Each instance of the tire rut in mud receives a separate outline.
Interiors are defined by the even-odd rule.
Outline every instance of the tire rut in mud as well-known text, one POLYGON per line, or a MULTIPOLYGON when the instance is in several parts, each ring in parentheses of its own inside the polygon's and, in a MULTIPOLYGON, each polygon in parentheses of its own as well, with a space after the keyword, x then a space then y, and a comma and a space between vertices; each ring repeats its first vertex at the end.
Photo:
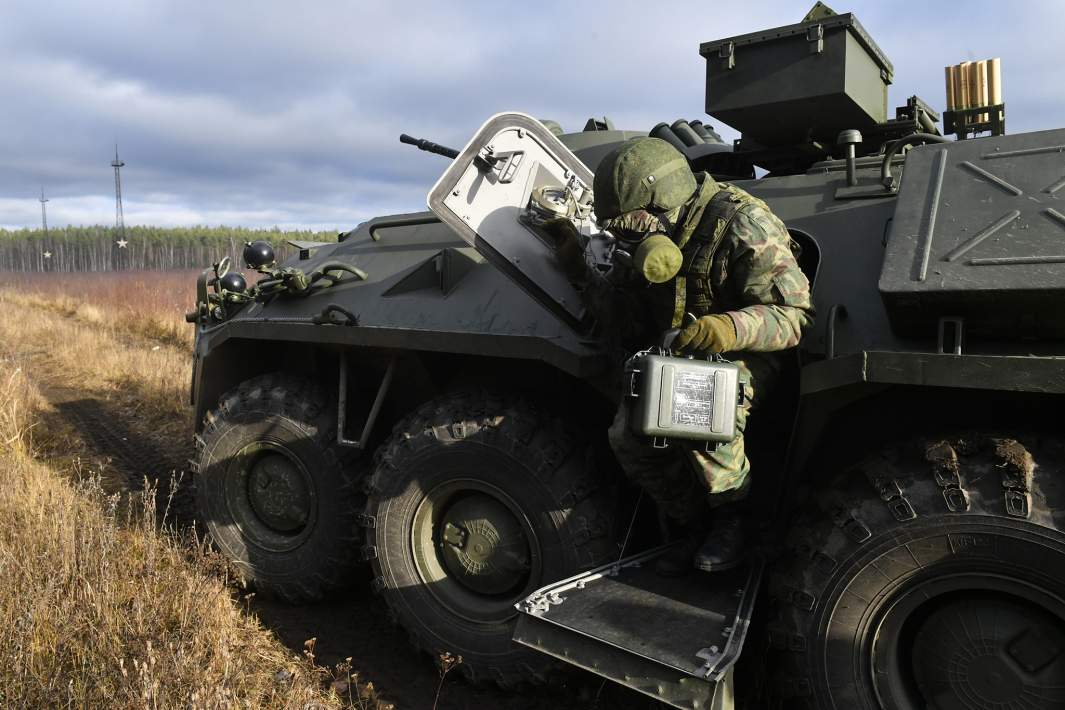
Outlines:
POLYGON ((57 417, 77 432, 93 456, 109 461, 120 473, 125 490, 133 491, 144 490, 146 485, 155 489, 157 512, 163 522, 170 523, 182 528, 194 526, 195 522, 193 476, 189 462, 193 450, 163 443, 136 429, 115 405, 103 400, 87 398, 53 402, 57 417))

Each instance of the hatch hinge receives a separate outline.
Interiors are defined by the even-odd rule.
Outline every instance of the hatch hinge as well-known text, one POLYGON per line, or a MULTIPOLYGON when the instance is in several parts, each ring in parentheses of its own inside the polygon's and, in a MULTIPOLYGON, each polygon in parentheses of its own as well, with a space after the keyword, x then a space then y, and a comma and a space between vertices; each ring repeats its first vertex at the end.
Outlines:
POLYGON ((731 69, 735 68, 735 46, 733 42, 724 42, 719 48, 719 57, 724 60, 725 69, 731 69))
POLYGON ((823 25, 819 24, 807 28, 806 38, 810 45, 810 54, 821 54, 824 50, 824 30, 823 25))
POLYGON ((963 354, 964 336, 964 317, 941 317, 938 322, 937 349, 938 354, 950 354, 959 355, 963 354))
POLYGON ((524 600, 518 604, 520 611, 535 616, 541 616, 546 613, 554 606, 559 606, 565 601, 565 597, 557 592, 550 592, 552 593, 534 595, 524 600))

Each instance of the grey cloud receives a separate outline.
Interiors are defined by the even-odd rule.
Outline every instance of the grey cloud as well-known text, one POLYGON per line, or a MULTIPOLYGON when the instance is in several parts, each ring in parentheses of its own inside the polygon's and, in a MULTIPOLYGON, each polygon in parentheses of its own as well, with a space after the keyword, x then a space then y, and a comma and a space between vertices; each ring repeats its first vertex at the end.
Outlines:
MULTIPOLYGON (((55 200, 50 206, 60 218, 62 200, 78 201, 70 219, 83 219, 100 205, 99 222, 114 218, 105 207, 111 191, 110 150, 117 139, 125 161, 125 193, 136 214, 164 221, 228 218, 248 224, 339 224, 384 212, 422 209, 425 193, 447 162, 398 144, 398 133, 407 132, 459 147, 486 117, 501 110, 522 110, 578 130, 588 116, 608 114, 621 126, 646 130, 658 121, 703 115, 704 61, 697 55, 699 42, 799 20, 805 9, 790 2, 750 3, 739 10, 647 8, 647 2, 510 4, 506 3, 228 2, 122 2, 70 2, 43 9, 39 3, 17 3, 0 8, 0 95, 18 98, 0 111, 0 224, 34 224, 39 215, 32 199, 43 182, 55 200), (29 209, 13 208, 15 199, 29 200, 29 209)), ((936 105, 942 103, 942 66, 972 57, 1004 56, 1011 130, 1060 126, 1065 100, 1055 89, 1059 47, 1030 39, 1065 23, 1065 8, 1055 3, 1033 3, 1003 22, 1001 4, 969 3, 966 15, 915 3, 909 9, 866 1, 853 8, 897 66, 891 106, 915 92, 936 105), (917 10, 929 20, 923 25, 899 21, 917 10)))

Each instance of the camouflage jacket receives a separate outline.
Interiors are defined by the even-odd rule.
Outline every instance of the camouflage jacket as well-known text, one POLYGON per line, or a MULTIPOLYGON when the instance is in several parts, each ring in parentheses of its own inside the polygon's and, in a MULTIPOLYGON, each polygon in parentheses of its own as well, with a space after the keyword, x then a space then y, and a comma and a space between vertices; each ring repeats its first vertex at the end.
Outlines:
MULTIPOLYGON (((738 188, 701 174, 699 189, 681 214, 674 236, 684 255, 683 269, 673 281, 658 285, 638 285, 631 280, 598 279, 586 289, 587 305, 601 317, 603 328, 621 341, 620 345, 630 352, 652 344, 664 330, 680 326, 686 312, 698 317, 714 313, 727 313, 737 327, 736 351, 772 352, 797 346, 804 330, 812 324, 814 314, 809 283, 798 265, 793 251, 796 247, 782 222, 757 198, 738 188)), ((640 222, 644 215, 632 214, 633 221, 640 222)))
POLYGON ((697 317, 713 313, 727 313, 734 322, 737 335, 735 350, 770 352, 797 346, 804 330, 812 324, 813 312, 809 282, 796 261, 793 242, 784 225, 763 201, 732 185, 716 183, 706 175, 688 211, 688 217, 679 227, 676 239, 684 254, 684 267, 674 282, 674 310, 671 321, 674 327, 680 326, 683 316, 680 306, 697 317))

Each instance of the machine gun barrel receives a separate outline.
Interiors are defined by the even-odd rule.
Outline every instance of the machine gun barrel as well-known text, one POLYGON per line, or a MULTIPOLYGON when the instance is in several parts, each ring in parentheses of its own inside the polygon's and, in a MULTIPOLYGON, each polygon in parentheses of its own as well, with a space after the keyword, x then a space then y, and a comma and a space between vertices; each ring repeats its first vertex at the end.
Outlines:
POLYGON ((416 146, 418 149, 447 157, 453 159, 458 157, 460 151, 423 139, 415 138, 406 134, 401 134, 400 141, 402 143, 416 146))

